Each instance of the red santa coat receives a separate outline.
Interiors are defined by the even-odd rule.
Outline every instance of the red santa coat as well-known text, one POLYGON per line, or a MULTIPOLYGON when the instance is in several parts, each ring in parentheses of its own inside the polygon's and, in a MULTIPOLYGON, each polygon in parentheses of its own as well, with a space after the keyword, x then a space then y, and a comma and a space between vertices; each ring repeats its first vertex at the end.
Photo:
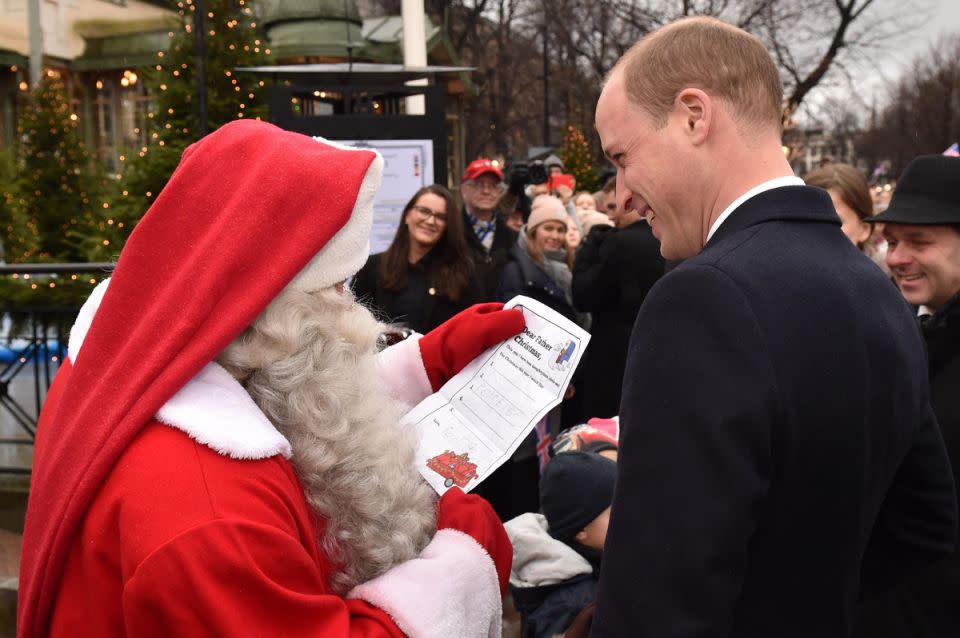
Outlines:
MULTIPOLYGON (((332 285, 356 271, 366 258, 373 200, 383 163, 377 154, 319 142, 260 122, 240 121, 225 125, 185 150, 177 170, 125 244, 110 284, 95 291, 71 332, 70 352, 47 397, 38 428, 21 564, 17 627, 20 638, 54 635, 137 636, 359 635, 482 636, 499 634, 499 584, 491 556, 465 532, 442 528, 421 555, 356 588, 346 599, 331 595, 325 584, 331 568, 316 548, 316 526, 287 460, 291 448, 234 379, 212 361, 288 283, 309 291, 332 285)), ((385 388, 412 404, 411 378, 429 387, 416 341, 406 349, 389 348, 381 358, 392 359, 402 385, 385 388)))
POLYGON ((51 623, 51 636, 140 637, 181 635, 198 636, 404 636, 386 613, 360 600, 346 600, 332 593, 324 582, 332 567, 317 547, 318 520, 311 514, 290 464, 280 456, 262 460, 239 461, 221 455, 172 428, 154 421, 137 437, 118 462, 92 504, 68 556, 51 623))
MULTIPOLYGON (((119 458, 91 503, 70 550, 51 617, 50 636, 146 637, 178 635, 201 636, 354 636, 499 635, 499 588, 491 559, 474 540, 455 530, 441 530, 421 556, 357 588, 347 599, 332 592, 326 583, 334 567, 316 543, 323 524, 307 505, 302 487, 289 462, 290 444, 269 422, 238 383, 223 368, 212 362, 166 403, 119 458)), ((379 357, 380 382, 390 393, 411 404, 431 392, 415 338, 385 351, 379 357)), ((69 357, 59 372, 46 401, 55 406, 72 372, 70 360, 77 357, 88 326, 109 283, 104 281, 84 307, 71 334, 69 357)))

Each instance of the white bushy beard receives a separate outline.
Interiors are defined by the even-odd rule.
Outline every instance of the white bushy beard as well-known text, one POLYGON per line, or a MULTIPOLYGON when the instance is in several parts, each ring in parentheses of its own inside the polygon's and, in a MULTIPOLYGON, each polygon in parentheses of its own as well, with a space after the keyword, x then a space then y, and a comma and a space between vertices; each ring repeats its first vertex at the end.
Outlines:
POLYGON ((307 501, 321 518, 319 545, 336 569, 329 579, 330 588, 341 594, 397 564, 417 556, 435 532, 435 496, 418 474, 414 466, 415 436, 412 428, 397 427, 405 407, 388 396, 376 377, 376 341, 382 327, 364 307, 354 302, 352 293, 329 288, 312 294, 285 289, 216 360, 240 381, 266 416, 292 444, 292 461, 305 491, 307 501))

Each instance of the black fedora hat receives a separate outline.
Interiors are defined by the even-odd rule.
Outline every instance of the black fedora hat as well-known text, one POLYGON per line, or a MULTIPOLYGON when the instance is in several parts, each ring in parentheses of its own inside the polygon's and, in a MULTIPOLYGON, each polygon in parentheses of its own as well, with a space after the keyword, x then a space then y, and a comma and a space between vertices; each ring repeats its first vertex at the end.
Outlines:
POLYGON ((879 223, 895 223, 925 225, 949 225, 960 224, 960 158, 938 155, 918 156, 910 162, 897 184, 889 205, 885 211, 864 221, 879 223))

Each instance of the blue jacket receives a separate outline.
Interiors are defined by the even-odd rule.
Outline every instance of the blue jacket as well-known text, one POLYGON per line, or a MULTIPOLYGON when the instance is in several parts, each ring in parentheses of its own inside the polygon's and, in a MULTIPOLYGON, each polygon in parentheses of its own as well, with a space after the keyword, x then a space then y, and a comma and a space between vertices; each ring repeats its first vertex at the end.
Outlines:
POLYGON ((951 470, 931 406, 923 341, 911 309, 879 269, 845 238, 828 195, 820 189, 797 186, 769 190, 746 201, 722 224, 700 254, 680 264, 653 287, 642 306, 632 334, 623 387, 618 477, 591 636, 839 638, 849 635, 857 595, 886 588, 912 567, 952 549, 957 535, 957 507, 951 470))

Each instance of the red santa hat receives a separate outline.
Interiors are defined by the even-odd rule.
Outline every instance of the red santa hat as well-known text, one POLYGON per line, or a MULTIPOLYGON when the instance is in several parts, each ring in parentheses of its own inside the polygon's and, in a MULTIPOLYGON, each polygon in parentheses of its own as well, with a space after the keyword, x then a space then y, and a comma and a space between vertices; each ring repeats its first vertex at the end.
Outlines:
POLYGON ((328 287, 354 274, 368 258, 373 199, 382 173, 383 159, 374 151, 349 148, 311 138, 256 121, 238 121, 226 125, 188 148, 168 183, 129 238, 76 361, 65 361, 49 392, 38 427, 20 573, 18 635, 24 638, 44 635, 66 556, 89 503, 121 454, 164 403, 211 361, 288 285, 306 292, 328 287))

